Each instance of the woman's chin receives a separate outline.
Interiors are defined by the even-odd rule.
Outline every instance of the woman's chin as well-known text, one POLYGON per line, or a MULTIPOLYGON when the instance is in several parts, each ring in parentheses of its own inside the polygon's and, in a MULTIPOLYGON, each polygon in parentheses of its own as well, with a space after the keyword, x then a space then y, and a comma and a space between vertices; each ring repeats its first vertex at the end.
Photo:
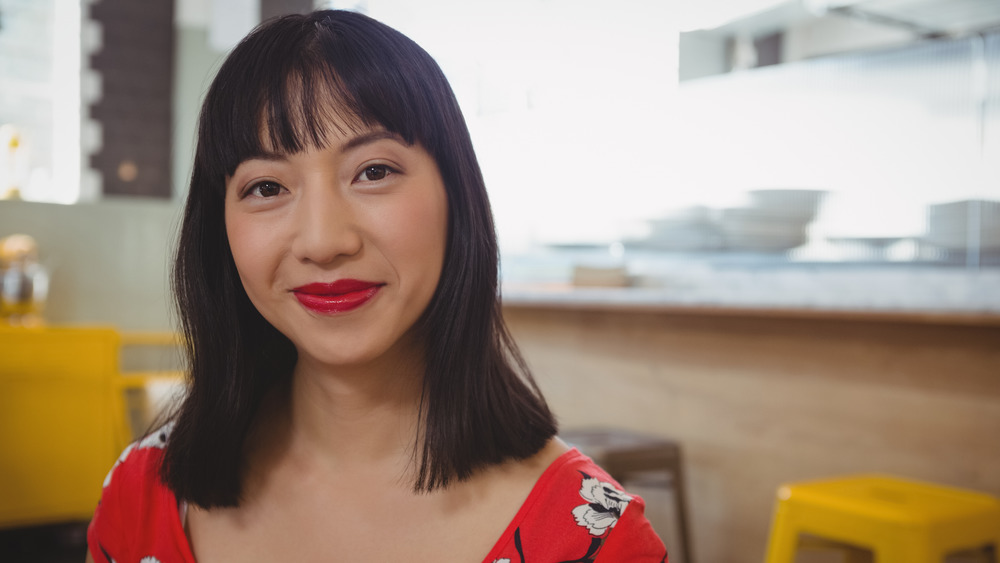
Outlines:
POLYGON ((314 370, 332 373, 346 373, 354 371, 397 372, 408 367, 415 368, 421 366, 419 350, 408 345, 402 339, 389 346, 330 346, 298 347, 298 362, 296 370, 314 370))

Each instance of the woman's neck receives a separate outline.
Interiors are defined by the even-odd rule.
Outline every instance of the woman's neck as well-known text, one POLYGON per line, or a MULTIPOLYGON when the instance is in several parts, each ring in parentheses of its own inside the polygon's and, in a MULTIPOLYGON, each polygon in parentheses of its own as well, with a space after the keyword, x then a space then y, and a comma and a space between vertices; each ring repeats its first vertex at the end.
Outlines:
POLYGON ((291 437, 295 443, 318 457, 340 464, 358 463, 367 464, 390 457, 410 457, 416 434, 422 383, 422 367, 414 362, 397 362, 347 368, 320 366, 301 360, 293 373, 288 400, 291 437))
POLYGON ((302 470, 336 478, 377 479, 412 487, 422 381, 423 363, 411 355, 405 360, 382 360, 359 366, 327 366, 312 361, 306 356, 300 355, 289 382, 272 390, 261 405, 247 443, 247 485, 252 491, 258 478, 266 479, 273 469, 290 464, 302 470))

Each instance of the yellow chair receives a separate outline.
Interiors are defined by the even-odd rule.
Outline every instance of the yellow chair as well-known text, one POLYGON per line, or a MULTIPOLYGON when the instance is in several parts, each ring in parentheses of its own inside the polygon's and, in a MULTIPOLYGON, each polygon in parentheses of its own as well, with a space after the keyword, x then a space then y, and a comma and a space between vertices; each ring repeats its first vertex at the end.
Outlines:
POLYGON ((834 479, 783 485, 778 490, 766 563, 793 563, 800 535, 805 534, 872 549, 876 563, 941 563, 948 553, 992 546, 1000 552, 1000 499, 982 493, 880 475, 860 475, 834 479))
MULTIPOLYGON (((151 429, 151 425, 164 422, 159 418, 164 410, 169 411, 173 403, 184 393, 184 372, 176 369, 142 370, 123 370, 119 382, 125 401, 125 406, 132 439, 137 439, 151 429)), ((122 332, 121 337, 121 349, 157 349, 161 352, 166 349, 173 349, 174 355, 167 357, 159 353, 151 362, 155 364, 175 364, 181 359, 176 354, 182 345, 181 337, 175 332, 122 332)), ((145 363, 149 363, 151 358, 147 357, 145 363)))
POLYGON ((0 527, 20 526, 90 518, 100 494, 104 477, 127 442, 129 434, 125 419, 118 367, 120 342, 118 333, 112 328, 42 328, 0 327, 0 527))
POLYGON ((145 400, 151 387, 166 385, 180 388, 183 376, 178 371, 120 372, 121 348, 131 346, 179 346, 179 338, 173 333, 120 333, 112 328, 14 327, 0 325, 0 528, 90 519, 100 495, 103 480, 124 447, 138 434, 144 431, 153 417, 145 400), (142 402, 127 406, 126 398, 140 397, 142 402))

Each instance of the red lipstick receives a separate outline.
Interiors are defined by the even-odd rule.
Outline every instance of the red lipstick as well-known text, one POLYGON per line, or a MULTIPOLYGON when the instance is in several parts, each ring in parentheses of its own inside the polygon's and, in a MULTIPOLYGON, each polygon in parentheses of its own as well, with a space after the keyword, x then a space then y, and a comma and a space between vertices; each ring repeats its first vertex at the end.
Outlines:
POLYGON ((294 288, 292 292, 301 304, 308 309, 319 314, 334 314, 346 312, 360 307, 375 297, 383 284, 373 282, 351 279, 344 279, 329 283, 313 283, 294 288))

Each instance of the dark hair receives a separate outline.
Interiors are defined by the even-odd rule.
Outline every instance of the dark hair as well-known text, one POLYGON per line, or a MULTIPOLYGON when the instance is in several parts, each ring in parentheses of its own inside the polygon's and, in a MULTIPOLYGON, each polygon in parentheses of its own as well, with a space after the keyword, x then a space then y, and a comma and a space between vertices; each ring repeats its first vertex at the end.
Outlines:
POLYGON ((237 505, 240 499, 244 441, 263 394, 276 382, 288 377, 296 361, 295 346, 256 311, 243 289, 230 250, 224 224, 224 182, 242 160, 270 151, 291 153, 323 145, 334 122, 381 127, 425 148, 436 161, 446 188, 449 209, 447 246, 439 286, 416 326, 426 341, 426 366, 417 439, 415 491, 430 491, 470 477, 479 468, 532 456, 556 433, 556 423, 502 320, 498 287, 498 249, 492 216, 481 172, 459 106, 440 68, 424 50, 396 30, 365 16, 347 11, 320 11, 305 15, 289 15, 264 23, 248 35, 226 59, 208 92, 201 112, 195 160, 173 273, 174 292, 187 345, 191 384, 188 394, 175 416, 160 476, 178 497, 205 507, 237 505))

